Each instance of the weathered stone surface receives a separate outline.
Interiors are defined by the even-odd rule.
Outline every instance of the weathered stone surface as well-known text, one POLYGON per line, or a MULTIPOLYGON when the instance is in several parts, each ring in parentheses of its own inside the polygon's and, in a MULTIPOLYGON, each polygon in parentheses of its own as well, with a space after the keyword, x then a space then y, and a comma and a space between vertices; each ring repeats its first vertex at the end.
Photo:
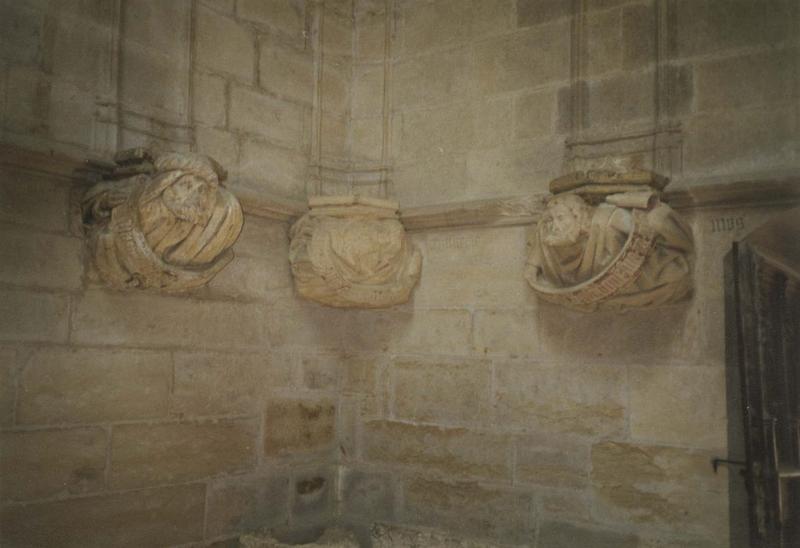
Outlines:
POLYGON ((449 428, 417 425, 388 421, 369 421, 364 426, 364 456, 369 461, 408 466, 416 466, 423 470, 454 476, 493 479, 510 479, 509 461, 512 444, 508 437, 500 434, 475 432, 462 428, 449 428))
POLYGON ((350 126, 351 139, 350 146, 350 152, 353 159, 379 162, 382 156, 383 132, 383 118, 369 118, 355 119, 351 121, 350 126))
POLYGON ((289 100, 310 104, 314 87, 314 78, 312 57, 309 52, 302 52, 267 40, 260 43, 259 69, 259 86, 273 93, 284 97, 289 100))
POLYGON ((60 495, 97 492, 103 489, 106 460, 107 433, 102 428, 83 428, 56 431, 44 430, 29 432, 4 432, 0 437, 1 452, 0 457, 0 484, 4 500, 21 501, 60 495))
POLYGON ((496 419, 516 428, 550 432, 566 432, 584 435, 607 435, 622 434, 625 426, 625 367, 590 364, 579 366, 571 365, 534 363, 521 360, 498 363, 496 367, 496 419))
POLYGON ((531 93, 522 96, 515 101, 514 116, 514 123, 515 137, 524 138, 547 135, 553 133, 556 107, 556 93, 550 89, 531 93))
POLYGON ((167 353, 130 350, 114 350, 53 348, 36 350, 28 359, 20 376, 16 420, 20 424, 99 423, 112 421, 159 418, 166 416, 172 372, 171 358, 167 353))
MULTIPOLYGON (((212 158, 196 154, 163 153, 153 155, 153 172, 99 183, 86 192, 82 204, 83 219, 88 231, 93 264, 102 280, 113 289, 156 288, 169 292, 179 292, 197 288, 205 284, 233 258, 231 248, 239 235, 243 222, 243 214, 237 198, 221 185, 227 174, 212 158)), ((140 163, 142 168, 150 163, 143 159, 140 163)), ((119 160, 120 170, 127 161, 119 160)))
POLYGON ((409 3, 403 6, 401 14, 397 38, 401 55, 415 55, 436 48, 455 44, 465 41, 469 36, 470 9, 460 0, 440 0, 429 3, 409 3))
MULTIPOLYGON (((357 548, 360 546, 354 533, 338 528, 328 528, 317 539, 310 542, 301 541, 300 545, 312 548, 357 548)), ((295 542, 284 543, 270 535, 258 534, 260 535, 245 535, 240 538, 240 545, 243 548, 288 548, 299 545, 295 542)))
POLYGON ((459 360, 403 359, 394 361, 392 368, 393 382, 394 414, 398 419, 425 422, 468 423, 483 422, 488 413, 491 381, 491 365, 489 361, 464 359, 459 360))
POLYGON ((726 436, 725 369, 720 367, 642 367, 630 367, 629 373, 630 391, 630 422, 631 436, 637 440, 712 449, 724 449, 727 441, 726 436))
POLYGON ((529 87, 540 86, 545 83, 566 80, 569 75, 569 32, 568 20, 537 26, 478 45, 476 50, 478 77, 483 92, 494 93, 511 91, 529 87))
MULTIPOLYGON (((179 43, 177 52, 170 52, 153 49, 148 46, 129 42, 124 43, 120 94, 127 105, 135 105, 137 110, 149 115, 175 122, 183 119, 187 107, 189 80, 188 57, 179 43)), ((178 21, 170 34, 179 38, 188 39, 188 28, 181 24, 181 19, 189 20, 185 14, 182 18, 177 17, 170 21, 178 21), (183 36, 177 34, 183 26, 183 36)), ((167 5, 177 5, 190 6, 188 2, 175 2, 167 5)))
POLYGON ((0 236, 0 281, 8 284, 47 288, 73 290, 80 288, 83 269, 81 262, 82 243, 80 239, 50 234, 37 233, 22 229, 4 229, 0 236))
POLYGON ((401 160, 407 162, 423 158, 430 155, 447 155, 465 151, 471 148, 476 134, 480 129, 474 127, 470 105, 462 103, 457 103, 428 110, 416 110, 403 113, 402 118, 402 136, 400 145, 401 153, 401 160))
MULTIPOLYGON (((193 77, 193 114, 195 121, 205 125, 220 127, 224 126, 226 122, 226 81, 219 76, 195 70, 193 77)), ((232 165, 223 160, 223 155, 214 154, 224 165, 232 165)))
POLYGON ((355 317, 352 329, 347 330, 343 335, 353 347, 366 351, 390 349, 397 352, 460 355, 469 354, 469 340, 471 324, 470 312, 463 310, 417 310, 412 313, 404 311, 379 313, 368 311, 361 311, 355 317))
POLYGON ((439 529, 392 525, 377 523, 371 528, 371 539, 373 548, 410 548, 425 547, 448 548, 499 548, 494 544, 489 542, 458 538, 439 529))
POLYGON ((384 98, 384 74, 383 67, 372 65, 356 65, 354 73, 354 77, 352 95, 352 116, 354 119, 380 116, 382 114, 384 98))
POLYGON ((442 53, 426 55, 398 62, 394 67, 393 78, 394 83, 393 102, 397 107, 402 108, 418 105, 432 106, 437 103, 448 103, 466 97, 475 86, 469 68, 469 58, 466 51, 461 48, 442 53))
POLYGON ((588 483, 589 457, 589 444, 560 436, 538 436, 522 437, 517 439, 516 461, 516 471, 515 476, 519 482, 558 488, 585 488, 588 483))
POLYGON ((23 341, 40 341, 65 342, 68 335, 68 298, 60 295, 9 290, 1 290, 0 295, 0 340, 23 341))
POLYGON ((622 68, 623 43, 622 38, 622 10, 608 10, 587 14, 584 19, 583 26, 584 54, 582 60, 584 74, 590 78, 622 68))
POLYGON ((800 50, 795 48, 770 50, 766 52, 724 58, 696 64, 694 71, 697 89, 697 110, 710 110, 726 108, 738 108, 746 105, 790 101, 794 90, 792 67, 800 54, 800 50))
POLYGON ((303 40, 304 20, 304 2, 300 0, 273 0, 266 2, 259 0, 239 0, 236 7, 239 16, 261 24, 265 24, 291 37, 301 45, 303 40))
POLYGON ((3 125, 12 131, 24 134, 43 135, 47 129, 46 123, 49 115, 49 99, 51 88, 51 84, 40 70, 26 66, 10 66, 6 72, 6 106, 3 125), (14 108, 9 107, 14 104, 14 108))
POLYGON ((397 204, 386 200, 356 196, 312 198, 309 211, 291 227, 289 255, 297 292, 302 297, 326 305, 342 308, 383 308, 406 302, 419 278, 421 265, 421 254, 409 241, 397 214, 397 204))
POLYGON ((331 469, 325 467, 307 470, 302 470, 294 475, 292 484, 293 494, 291 509, 292 520, 297 523, 304 523, 309 526, 330 523, 334 513, 334 498, 335 494, 334 479, 331 469))
POLYGON ((188 485, 136 491, 120 494, 97 496, 27 505, 4 506, 0 512, 4 541, 12 546, 50 546, 56 538, 61 546, 108 546, 138 548, 151 545, 180 544, 201 540, 203 536, 203 523, 205 496, 205 485, 188 485))
POLYGON ((275 456, 315 451, 324 451, 331 448, 335 435, 336 407, 331 401, 307 401, 292 399, 275 399, 267 403, 264 422, 264 446, 265 454, 275 456))
POLYGON ((212 70, 231 75, 245 82, 253 82, 255 75, 255 38, 249 29, 239 24, 234 20, 219 14, 211 10, 201 7, 198 12, 198 20, 196 34, 196 58, 198 64, 212 70))
POLYGON ((42 176, 32 174, 6 167, 0 167, 0 220, 7 222, 34 227, 48 231, 61 232, 66 232, 68 228, 67 208, 69 191, 66 186, 42 176))
POLYGON ((684 532, 700 534, 709 538, 725 538, 727 534, 727 474, 713 474, 709 464, 710 454, 669 447, 641 445, 615 442, 601 442, 592 447, 592 467, 591 480, 602 517, 624 524, 634 523, 657 527, 679 529, 684 532))
POLYGON ((421 479, 413 479, 405 484, 403 490, 404 503, 402 514, 405 522, 445 528, 465 536, 519 543, 531 543, 535 534, 533 497, 529 494, 491 487, 484 487, 477 483, 467 482, 454 483, 421 479))
POLYGON ((647 4, 636 4, 638 5, 625 6, 622 10, 622 56, 623 68, 627 70, 636 69, 655 62, 656 56, 656 10, 654 6, 647 4))
POLYGON ((248 476, 238 477, 234 480, 224 480, 212 483, 208 489, 208 499, 206 536, 212 538, 228 535, 239 534, 264 528, 278 526, 286 523, 288 519, 289 481, 287 477, 272 476, 248 476))
POLYGON ((341 508, 344 519, 349 522, 354 521, 366 523, 372 523, 376 521, 391 520, 394 515, 394 483, 391 477, 387 475, 354 469, 346 469, 341 481, 343 482, 341 508))
POLYGON ((331 355, 323 354, 321 355, 308 355, 300 358, 300 364, 302 371, 302 380, 305 387, 312 390, 335 390, 339 387, 339 382, 342 366, 342 361, 338 355, 331 355))
POLYGON ((265 354, 243 354, 195 352, 175 352, 174 357, 174 376, 170 407, 171 413, 186 416, 252 414, 256 412, 266 390, 271 387, 287 386, 289 379, 271 364, 272 357, 265 354))
POLYGON ((652 119, 654 104, 654 90, 652 74, 636 72, 594 81, 589 84, 588 101, 586 116, 586 122, 587 126, 594 129, 601 128, 608 128, 612 130, 627 123, 652 119))
POLYGON ((529 310, 496 310, 494 311, 476 311, 474 319, 474 347, 476 351, 486 354, 506 354, 514 356, 533 356, 541 354, 537 331, 536 316, 529 310))
POLYGON ((213 153, 218 160, 224 165, 230 166, 233 168, 239 164, 239 142, 236 135, 231 132, 212 128, 202 127, 197 127, 195 130, 196 149, 198 153, 209 155, 213 153))
POLYGON ((146 295, 121 295, 98 291, 87 291, 76 303, 72 325, 74 342, 81 344, 117 344, 133 346, 163 347, 167 346, 197 349, 214 349, 227 348, 250 349, 263 347, 266 342, 263 329, 264 313, 262 305, 224 302, 199 301, 146 295))
POLYGON ((518 0, 517 11, 517 22, 518 26, 530 26, 548 22, 556 19, 570 16, 572 13, 572 5, 561 0, 518 0))
POLYGON ((8 427, 13 423, 16 394, 16 381, 18 369, 17 356, 17 352, 12 348, 8 348, 0 347, 0 427, 8 427))
MULTIPOLYGON (((525 229, 520 227, 511 227, 500 230, 462 229, 455 231, 420 232, 411 235, 423 253, 424 271, 414 295, 414 302, 416 307, 447 307, 516 308, 535 302, 522 276, 524 266, 517 258, 525 249, 525 229), (493 279, 492 283, 487 284, 486 279, 493 279)), ((528 338, 536 339, 535 332, 526 331, 522 344, 528 344, 528 338)), ((485 312, 476 312, 476 320, 484 316, 485 312)), ((524 319, 522 329, 529 323, 524 319)), ((503 327, 516 329, 516 325, 512 326, 503 327)), ((506 316, 499 312, 501 318, 506 316)))
POLYGON ((541 525, 538 537, 538 545, 549 548, 571 548, 582 546, 597 548, 639 548, 639 540, 635 535, 594 528, 579 526, 567 523, 551 522, 546 522, 541 525))
POLYGON ((4 2, 2 6, 3 16, 0 20, 0 55, 5 59, 22 63, 34 63, 40 50, 43 27, 43 14, 32 6, 15 2, 4 2))
POLYGON ((255 463, 257 432, 256 421, 244 419, 207 422, 192 422, 149 425, 145 424, 129 424, 113 426, 111 442, 111 464, 110 485, 116 489, 135 488, 161 484, 182 482, 251 469, 255 463))
POLYGON ((241 153, 239 165, 241 179, 240 184, 280 196, 299 199, 305 197, 305 184, 307 173, 307 159, 303 154, 258 140, 252 139, 243 139, 241 147, 241 153))

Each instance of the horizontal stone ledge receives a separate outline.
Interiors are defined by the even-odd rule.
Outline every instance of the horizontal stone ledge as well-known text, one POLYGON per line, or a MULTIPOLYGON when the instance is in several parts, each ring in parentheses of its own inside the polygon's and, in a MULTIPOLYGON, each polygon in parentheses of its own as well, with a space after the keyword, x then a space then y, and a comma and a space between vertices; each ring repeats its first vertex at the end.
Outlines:
MULTIPOLYGON (((784 171, 738 175, 694 181, 693 185, 665 192, 664 200, 676 209, 689 209, 735 207, 757 207, 800 204, 800 171, 784 171)), ((537 223, 549 193, 536 193, 528 195, 446 203, 400 209, 400 216, 405 227, 409 232, 441 228, 484 227, 527 225, 537 223)), ((79 181, 90 168, 87 162, 66 156, 35 151, 7 144, 0 144, 0 164, 52 175, 64 180, 79 181)), ((246 214, 286 222, 299 218, 307 211, 307 204, 302 201, 279 197, 254 189, 232 188, 246 214)))

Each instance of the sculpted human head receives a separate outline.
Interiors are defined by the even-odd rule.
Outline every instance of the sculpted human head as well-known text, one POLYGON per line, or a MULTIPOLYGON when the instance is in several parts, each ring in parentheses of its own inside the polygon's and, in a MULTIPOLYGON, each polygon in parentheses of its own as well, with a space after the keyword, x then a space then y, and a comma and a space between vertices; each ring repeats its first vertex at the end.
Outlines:
POLYGON ((579 196, 575 194, 566 194, 556 196, 549 201, 547 207, 540 224, 540 232, 544 244, 557 247, 571 245, 578 242, 582 234, 588 232, 591 220, 591 207, 579 196))

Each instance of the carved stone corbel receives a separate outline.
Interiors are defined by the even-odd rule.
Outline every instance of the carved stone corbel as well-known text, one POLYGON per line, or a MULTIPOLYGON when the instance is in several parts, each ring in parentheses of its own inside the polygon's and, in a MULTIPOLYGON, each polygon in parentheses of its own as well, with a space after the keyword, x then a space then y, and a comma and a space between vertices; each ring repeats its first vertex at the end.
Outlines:
POLYGON ((104 180, 91 188, 84 197, 82 205, 83 221, 88 234, 92 261, 99 278, 114 289, 143 288, 156 288, 169 292, 179 292, 203 286, 233 258, 232 247, 242 229, 243 217, 239 201, 220 184, 227 177, 224 169, 211 158, 197 154, 179 153, 154 154, 145 149, 134 149, 115 156, 116 166, 107 173, 104 180))
POLYGON ((406 302, 419 278, 421 266, 421 254, 410 243, 398 215, 398 203, 387 200, 354 196, 310 197, 309 211, 291 227, 289 255, 296 291, 305 298, 329 306, 345 308, 382 308, 406 302))
POLYGON ((552 196, 528 243, 529 253, 525 277, 536 293, 545 300, 580 310, 611 309, 655 306, 678 302, 689 297, 692 291, 691 268, 694 248, 691 230, 678 214, 660 199, 661 192, 668 183, 667 179, 646 171, 615 172, 598 170, 574 173, 555 180, 550 184, 552 196))

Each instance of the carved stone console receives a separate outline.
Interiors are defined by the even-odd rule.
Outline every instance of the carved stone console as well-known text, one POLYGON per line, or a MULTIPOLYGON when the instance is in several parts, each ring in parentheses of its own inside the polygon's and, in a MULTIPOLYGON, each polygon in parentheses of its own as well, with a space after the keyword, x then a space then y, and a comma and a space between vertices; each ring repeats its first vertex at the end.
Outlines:
POLYGON ((621 173, 610 171, 591 171, 570 174, 551 182, 550 189, 553 194, 529 242, 526 278, 538 295, 545 300, 581 310, 654 306, 677 302, 688 297, 692 291, 691 272, 693 241, 691 230, 676 212, 660 200, 660 194, 669 181, 648 171, 632 171, 621 173))
POLYGON ((328 197, 312 197, 309 201, 310 210, 291 227, 289 256, 296 289, 301 296, 325 305, 347 308, 382 308, 406 302, 420 275, 421 255, 409 242, 403 226, 399 220, 397 203, 381 199, 352 196, 332 196, 328 197))
POLYGON ((157 288, 170 292, 185 291, 205 284, 233 258, 232 247, 242 229, 243 217, 238 200, 220 184, 227 174, 212 158, 194 154, 169 153, 154 155, 145 149, 135 149, 116 155, 116 165, 106 175, 105 180, 92 187, 84 197, 82 205, 83 220, 87 230, 93 264, 100 279, 114 289, 157 288))

